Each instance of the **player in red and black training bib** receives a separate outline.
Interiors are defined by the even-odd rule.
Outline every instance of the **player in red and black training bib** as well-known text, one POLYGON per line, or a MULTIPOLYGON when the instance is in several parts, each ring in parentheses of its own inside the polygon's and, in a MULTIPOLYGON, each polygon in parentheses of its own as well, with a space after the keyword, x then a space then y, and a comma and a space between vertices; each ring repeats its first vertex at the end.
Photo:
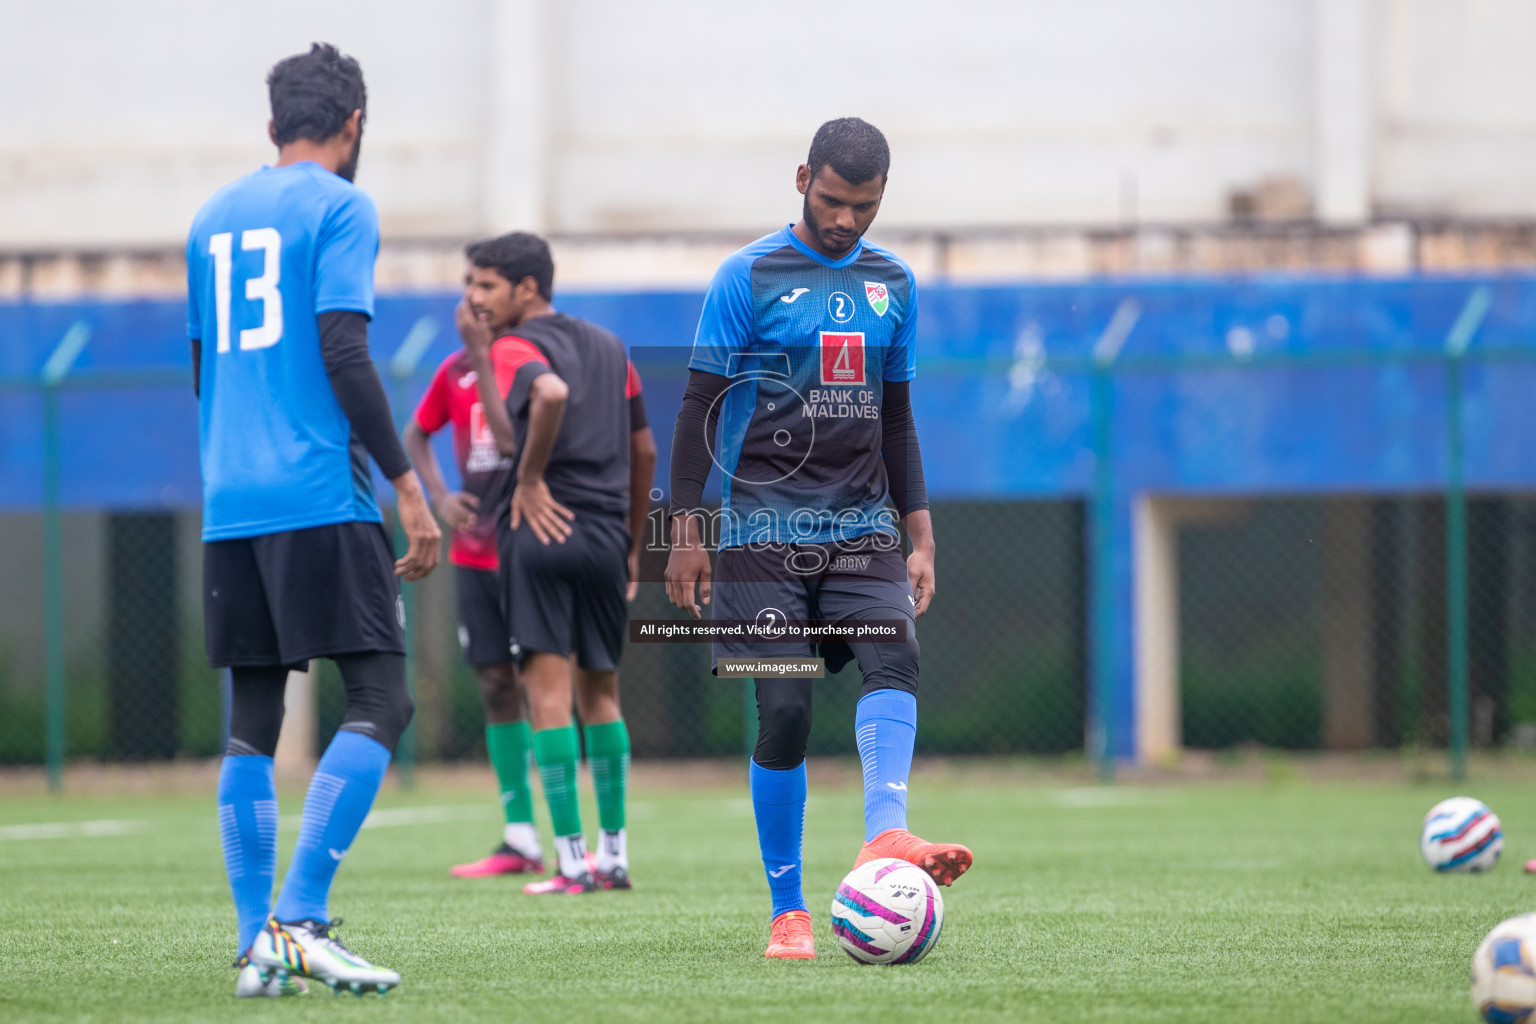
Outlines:
MULTIPOLYGON (((865 842, 855 865, 886 857, 911 861, 946 886, 969 868, 973 855, 962 845, 922 841, 907 830, 907 785, 916 732, 918 654, 916 623, 934 595, 933 535, 909 391, 915 372, 916 289, 910 269, 892 253, 862 239, 883 198, 891 156, 882 132, 858 118, 842 118, 820 126, 795 180, 804 200, 802 219, 739 249, 721 265, 706 294, 690 363, 690 377, 674 436, 671 467, 673 544, 666 573, 669 597, 696 617, 712 597, 714 618, 747 621, 821 620, 839 625, 867 620, 901 621, 906 636, 887 642, 717 641, 714 657, 824 656, 830 673, 856 658, 864 678, 854 724, 865 784, 865 842), (718 558, 713 575, 701 531, 703 486, 713 465, 724 470, 718 558), (903 560, 897 519, 913 545, 903 560)), ((800 959, 816 955, 800 878, 806 781, 804 759, 812 712, 811 678, 756 678, 759 730, 750 766, 750 787, 773 914, 767 957, 800 959)))
POLYGON ((597 325, 560 313, 551 306, 553 263, 545 241, 520 232, 490 241, 473 257, 512 283, 511 315, 502 329, 463 332, 482 401, 499 451, 514 460, 510 495, 496 499, 500 580, 513 638, 512 653, 529 698, 533 748, 554 828, 559 867, 549 879, 524 886, 528 893, 578 893, 630 887, 626 843, 625 802, 630 744, 619 706, 617 670, 627 624, 626 598, 632 598, 655 461, 655 444, 646 420, 639 379, 618 337, 597 325), (594 865, 589 868, 577 801, 578 736, 571 720, 573 691, 597 798, 601 832, 594 865))
MULTIPOLYGON (((451 529, 450 560, 454 567, 461 650, 476 674, 486 717, 486 747, 498 781, 505 818, 502 840, 486 858, 452 867, 450 875, 466 878, 505 874, 542 873, 544 866, 527 777, 533 737, 527 718, 526 700, 513 663, 511 630, 502 603, 496 542, 496 510, 510 492, 512 460, 498 451, 477 387, 477 374, 466 348, 459 350, 441 363, 404 432, 404 444, 440 519, 451 529), (447 487, 429 438, 449 424, 461 485, 456 492, 447 487)), ((464 295, 455 313, 460 331, 504 333, 516 313, 512 282, 498 270, 499 239, 468 245, 464 295)), ((510 381, 497 381, 497 391, 504 396, 510 381)))

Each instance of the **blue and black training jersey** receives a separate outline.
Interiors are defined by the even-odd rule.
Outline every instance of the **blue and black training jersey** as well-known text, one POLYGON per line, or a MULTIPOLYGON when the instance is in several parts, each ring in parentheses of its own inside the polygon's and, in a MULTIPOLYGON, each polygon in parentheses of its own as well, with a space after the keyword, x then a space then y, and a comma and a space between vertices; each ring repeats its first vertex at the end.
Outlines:
POLYGON ((880 418, 884 383, 910 381, 915 375, 916 290, 911 269, 889 251, 861 240, 846 256, 834 261, 811 249, 787 226, 733 253, 719 268, 707 292, 689 367, 732 379, 720 400, 720 442, 712 454, 723 475, 721 548, 750 543, 827 543, 891 530, 880 418))
POLYGON ((279 167, 265 167, 223 188, 197 213, 187 243, 189 337, 201 340, 200 391, 200 456, 204 485, 203 540, 212 541, 254 536, 344 522, 381 520, 364 457, 352 449, 352 428, 326 375, 317 316, 339 310, 373 316, 374 266, 379 243, 378 216, 372 200, 353 184, 310 161, 279 167))

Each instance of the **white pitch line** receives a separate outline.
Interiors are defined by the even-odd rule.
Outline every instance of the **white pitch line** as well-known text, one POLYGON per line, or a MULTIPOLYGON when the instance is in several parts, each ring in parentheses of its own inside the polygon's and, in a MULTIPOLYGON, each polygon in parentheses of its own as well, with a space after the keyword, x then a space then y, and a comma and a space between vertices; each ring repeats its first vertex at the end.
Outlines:
MULTIPOLYGON (((361 827, 367 829, 448 822, 493 817, 495 812, 482 805, 437 805, 427 806, 380 809, 372 810, 361 827)), ((284 815, 280 820, 280 828, 296 830, 302 825, 302 814, 284 815)))
POLYGON ((363 824, 363 829, 489 818, 494 816, 488 805, 445 805, 384 809, 377 809, 371 812, 363 824))
POLYGON ((0 826, 0 841, 70 838, 83 838, 119 836, 143 830, 147 827, 147 822, 141 820, 103 819, 77 822, 57 822, 0 826))
MULTIPOLYGON (((53 822, 0 826, 0 841, 106 837, 119 836, 148 830, 152 823, 143 819, 103 819, 77 822, 53 822)), ((437 823, 492 817, 493 812, 479 805, 441 805, 433 806, 376 809, 371 812, 362 827, 366 829, 437 823)), ((301 815, 283 816, 280 822, 282 829, 296 829, 301 825, 301 815)))
POLYGON ((1124 788, 1096 787, 1080 787, 1052 792, 1051 801, 1063 807, 1076 808, 1125 807, 1145 805, 1148 801, 1145 795, 1141 792, 1124 788))

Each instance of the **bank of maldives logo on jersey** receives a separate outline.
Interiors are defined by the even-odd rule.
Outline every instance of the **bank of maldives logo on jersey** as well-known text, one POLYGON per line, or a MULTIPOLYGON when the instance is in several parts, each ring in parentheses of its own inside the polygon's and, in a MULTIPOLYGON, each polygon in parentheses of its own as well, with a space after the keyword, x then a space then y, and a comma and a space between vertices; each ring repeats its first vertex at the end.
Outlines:
POLYGON ((821 331, 820 336, 821 384, 866 385, 864 342, 864 332, 839 332, 821 331))
POLYGON ((883 317, 888 310, 889 302, 888 290, 886 284, 866 281, 865 286, 867 299, 873 311, 879 316, 883 317))
POLYGON ((493 433, 490 428, 481 403, 475 402, 470 409, 470 446, 465 459, 465 472, 490 472, 511 467, 511 458, 503 457, 497 447, 493 433))

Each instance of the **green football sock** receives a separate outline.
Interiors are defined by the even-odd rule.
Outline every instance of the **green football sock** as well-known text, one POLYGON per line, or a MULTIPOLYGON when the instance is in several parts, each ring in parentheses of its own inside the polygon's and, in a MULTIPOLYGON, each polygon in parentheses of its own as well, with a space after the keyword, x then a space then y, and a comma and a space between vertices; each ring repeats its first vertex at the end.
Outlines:
POLYGON ((533 823, 533 804, 528 779, 528 768, 532 750, 533 736, 531 728, 525 720, 506 724, 491 724, 486 727, 487 750, 498 780, 506 822, 510 824, 533 823))
POLYGON ((586 751, 593 778, 602 830, 616 832, 626 827, 625 801, 630 760, 630 739, 625 722, 621 719, 613 722, 585 727, 586 751))
POLYGON ((578 739, 575 727, 570 725, 561 728, 540 730, 533 733, 533 748, 556 836, 580 835, 581 831, 577 784, 578 739))

